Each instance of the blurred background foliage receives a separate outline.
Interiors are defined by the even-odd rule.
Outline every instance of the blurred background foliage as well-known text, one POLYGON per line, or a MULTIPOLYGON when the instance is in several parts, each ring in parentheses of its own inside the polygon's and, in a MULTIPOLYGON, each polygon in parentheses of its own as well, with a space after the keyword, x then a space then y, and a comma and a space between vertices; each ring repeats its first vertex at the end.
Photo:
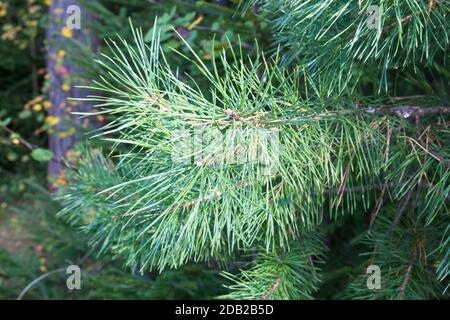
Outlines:
MULTIPOLYGON (((47 149, 48 134, 52 134, 52 128, 59 120, 48 115, 48 110, 54 107, 48 98, 48 76, 45 64, 46 42, 46 28, 48 21, 48 13, 52 0, 1 0, 0 5, 0 157, 0 299, 17 299, 22 292, 23 299, 169 299, 212 298, 224 293, 223 280, 218 278, 218 270, 213 266, 189 265, 179 270, 169 270, 160 275, 154 274, 136 274, 128 270, 123 270, 121 262, 110 259, 106 256, 96 257, 93 250, 88 248, 87 240, 74 228, 69 226, 56 217, 59 207, 46 188, 47 179, 46 172, 47 162, 51 155, 47 149), (82 267, 82 290, 67 291, 65 267, 75 263, 82 267)), ((162 32, 163 51, 178 50, 183 53, 186 49, 181 38, 188 42, 204 60, 211 60, 213 50, 219 50, 240 42, 250 55, 255 51, 256 43, 262 47, 270 42, 263 17, 250 12, 244 15, 237 11, 238 1, 179 1, 103 0, 99 1, 81 1, 82 5, 91 10, 96 18, 92 26, 100 39, 107 39, 118 34, 125 38, 131 37, 130 18, 135 26, 142 27, 148 41, 155 26, 162 32)), ((62 43, 58 55, 63 56, 67 54, 73 62, 83 66, 85 70, 83 77, 90 79, 99 72, 93 60, 101 53, 107 53, 108 48, 102 43, 98 52, 92 52, 71 39, 67 33, 67 42, 62 43)), ((195 78, 194 68, 185 60, 176 55, 168 55, 170 62, 180 70, 187 71, 195 78)), ((61 184, 68 183, 64 178, 59 178, 61 184)), ((83 133, 70 132, 84 137, 83 133)))

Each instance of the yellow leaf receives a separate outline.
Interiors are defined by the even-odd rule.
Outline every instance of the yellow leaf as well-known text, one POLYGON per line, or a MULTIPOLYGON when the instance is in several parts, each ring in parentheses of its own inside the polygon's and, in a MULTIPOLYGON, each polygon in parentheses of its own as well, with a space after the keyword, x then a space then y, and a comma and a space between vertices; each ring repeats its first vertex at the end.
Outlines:
POLYGON ((43 99, 43 97, 41 96, 37 96, 35 97, 31 100, 26 103, 24 107, 27 109, 30 106, 34 104, 36 104, 40 103, 43 99))
POLYGON ((6 3, 0 2, 0 17, 6 16, 7 14, 8 3, 6 3))
POLYGON ((33 105, 32 109, 36 112, 40 112, 42 109, 42 105, 40 104, 37 104, 33 105))
POLYGON ((52 106, 52 102, 48 101, 44 101, 43 104, 43 105, 46 109, 50 109, 52 106))
POLYGON ((71 38, 73 34, 71 29, 70 29, 66 27, 65 27, 61 30, 61 34, 65 37, 67 38, 71 38))
POLYGON ((204 18, 205 17, 201 15, 188 26, 188 30, 190 30, 194 29, 197 25, 201 23, 204 18))
POLYGON ((46 121, 47 124, 53 126, 59 123, 60 122, 60 118, 55 116, 48 116, 45 121, 46 121))

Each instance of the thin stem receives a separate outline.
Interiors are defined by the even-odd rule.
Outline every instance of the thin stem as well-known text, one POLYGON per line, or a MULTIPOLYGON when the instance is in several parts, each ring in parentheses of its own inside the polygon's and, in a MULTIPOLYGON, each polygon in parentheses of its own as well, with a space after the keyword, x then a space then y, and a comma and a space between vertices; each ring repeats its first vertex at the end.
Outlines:
MULTIPOLYGON (((31 143, 30 143, 24 139, 20 136, 20 135, 16 138, 19 139, 21 143, 31 151, 35 150, 38 147, 31 143)), ((5 126, 2 126, 3 129, 10 134, 15 134, 15 132, 9 128, 5 126)))

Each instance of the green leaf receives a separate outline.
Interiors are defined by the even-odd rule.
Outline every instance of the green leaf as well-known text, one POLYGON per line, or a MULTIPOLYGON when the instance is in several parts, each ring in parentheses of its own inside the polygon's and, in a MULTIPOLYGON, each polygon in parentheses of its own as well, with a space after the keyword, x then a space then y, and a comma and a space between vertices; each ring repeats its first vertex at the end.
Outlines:
POLYGON ((16 160, 17 160, 18 156, 15 152, 11 151, 9 153, 8 151, 7 157, 6 155, 7 160, 12 162, 16 160))
POLYGON ((33 113, 29 110, 25 110, 21 112, 20 112, 18 116, 19 116, 20 119, 24 119, 29 118, 32 114, 33 113))
POLYGON ((6 126, 10 124, 11 120, 11 118, 7 118, 3 120, 0 120, 0 126, 6 126))
POLYGON ((31 155, 34 160, 44 162, 48 161, 53 158, 54 155, 52 151, 46 149, 38 148, 33 151, 32 151, 31 155))

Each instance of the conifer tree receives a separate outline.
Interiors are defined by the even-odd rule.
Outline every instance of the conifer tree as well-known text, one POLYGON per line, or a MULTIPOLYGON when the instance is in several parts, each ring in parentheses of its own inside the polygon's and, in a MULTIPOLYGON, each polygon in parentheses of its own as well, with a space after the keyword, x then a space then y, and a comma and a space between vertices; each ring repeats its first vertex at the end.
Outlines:
POLYGON ((61 159, 66 159, 77 139, 77 131, 88 126, 88 121, 95 126, 96 119, 85 119, 85 123, 79 123, 78 119, 71 116, 71 110, 84 111, 90 110, 92 106, 88 103, 72 101, 68 98, 82 98, 88 93, 85 89, 77 88, 77 85, 87 82, 82 78, 84 70, 78 61, 66 55, 66 51, 71 51, 70 42, 76 46, 86 45, 86 51, 96 51, 99 43, 90 25, 94 18, 92 14, 81 5, 79 1, 54 0, 49 7, 49 20, 47 28, 47 52, 46 57, 49 80, 48 89, 50 101, 54 107, 49 109, 49 120, 54 126, 49 135, 49 148, 54 155, 48 164, 49 190, 55 190, 57 186, 54 182, 59 177, 64 177, 65 166, 61 159), (83 26, 80 25, 83 20, 83 26))
POLYGON ((359 299, 423 299, 448 297, 450 265, 450 218, 448 209, 450 168, 448 65, 448 1, 402 0, 355 1, 333 0, 257 0, 242 2, 242 11, 251 8, 271 21, 275 42, 270 48, 257 48, 256 57, 249 57, 244 48, 235 46, 213 55, 208 64, 192 50, 189 55, 183 55, 202 76, 199 81, 168 64, 166 54, 161 51, 158 31, 155 27, 151 42, 146 44, 141 29, 133 29, 134 42, 121 39, 108 41, 112 53, 98 60, 105 73, 89 87, 100 94, 85 99, 97 103, 97 114, 109 114, 114 120, 92 136, 110 141, 115 147, 108 153, 85 147, 81 161, 72 167, 74 181, 59 195, 64 207, 61 214, 91 235, 92 243, 124 260, 126 266, 138 271, 176 268, 188 262, 216 262, 223 271, 225 283, 230 290, 227 299, 309 299, 319 297, 359 299), (379 270, 379 285, 371 286, 368 270, 379 270))

